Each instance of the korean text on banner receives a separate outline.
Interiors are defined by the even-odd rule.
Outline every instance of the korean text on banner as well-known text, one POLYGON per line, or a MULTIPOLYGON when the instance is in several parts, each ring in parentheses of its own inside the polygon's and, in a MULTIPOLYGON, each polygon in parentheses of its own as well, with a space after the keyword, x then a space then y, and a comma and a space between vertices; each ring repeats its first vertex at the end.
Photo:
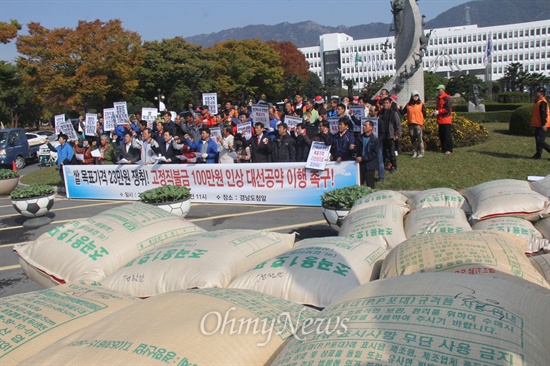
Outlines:
POLYGON ((311 169, 320 170, 324 170, 327 162, 329 158, 331 145, 325 145, 323 142, 315 141, 312 143, 310 151, 307 160, 306 164, 306 168, 311 169))
POLYGON ((264 128, 269 126, 269 106, 266 104, 255 104, 253 105, 252 106, 252 114, 251 116, 254 122, 255 123, 260 122, 264 124, 264 128))
POLYGON ((116 112, 114 108, 107 108, 103 110, 104 125, 103 127, 104 131, 111 131, 115 129, 116 119, 116 112))
POLYGON ((329 161, 324 170, 305 169, 305 163, 290 163, 280 164, 274 163, 242 164, 206 164, 196 165, 178 164, 81 166, 77 165, 66 166, 64 170, 68 198, 78 198, 138 200, 140 191, 166 185, 182 185, 191 188, 191 202, 198 202, 253 204, 273 204, 315 206, 321 206, 320 196, 327 190, 358 184, 358 171, 356 162, 347 161, 337 164, 329 161))
POLYGON ((158 108, 142 108, 142 120, 148 121, 147 122, 147 127, 149 128, 153 128, 153 125, 157 117, 158 112, 158 108))
POLYGON ((86 112, 85 131, 85 135, 88 136, 93 136, 96 134, 97 126, 97 114, 87 113, 86 112))
POLYGON ((115 111, 115 116, 117 125, 120 124, 128 124, 128 120, 127 122, 128 117, 127 104, 126 102, 115 102, 113 104, 115 111))
POLYGON ((217 99, 217 94, 215 93, 203 93, 202 96, 203 101, 203 105, 207 105, 209 108, 209 112, 214 115, 218 114, 218 110, 217 105, 218 104, 217 99))

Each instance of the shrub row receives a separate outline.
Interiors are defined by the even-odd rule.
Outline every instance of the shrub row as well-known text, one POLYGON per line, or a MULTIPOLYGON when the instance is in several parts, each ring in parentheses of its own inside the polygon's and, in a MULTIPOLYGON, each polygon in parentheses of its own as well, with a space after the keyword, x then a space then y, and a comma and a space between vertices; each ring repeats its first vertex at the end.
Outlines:
MULTIPOLYGON (((485 104, 485 108, 486 112, 505 111, 513 111, 520 107, 526 105, 526 103, 489 103, 485 104)), ((453 112, 468 112, 468 104, 460 104, 458 105, 453 105, 453 112)))
POLYGON ((532 115, 533 111, 533 105, 526 105, 519 108, 513 112, 509 121, 509 132, 513 135, 525 136, 529 136, 533 135, 533 130, 531 126, 532 115))
MULTIPOLYGON (((457 148, 474 145, 485 142, 488 138, 488 131, 484 126, 465 117, 452 112, 452 132, 453 146, 457 148)), ((426 150, 440 151, 439 135, 437 121, 435 117, 426 117, 423 129, 423 139, 426 150)), ((402 134, 400 144, 400 150, 404 152, 408 152, 412 151, 412 147, 406 120, 405 118, 402 123, 402 134)), ((428 109, 427 114, 430 115, 432 111, 428 109)))
POLYGON ((512 115, 514 111, 495 111, 493 112, 457 112, 457 115, 464 117, 478 123, 489 122, 509 122, 512 115))
POLYGON ((506 92, 504 93, 499 93, 497 99, 498 103, 529 103, 530 101, 530 94, 528 93, 516 92, 506 92))

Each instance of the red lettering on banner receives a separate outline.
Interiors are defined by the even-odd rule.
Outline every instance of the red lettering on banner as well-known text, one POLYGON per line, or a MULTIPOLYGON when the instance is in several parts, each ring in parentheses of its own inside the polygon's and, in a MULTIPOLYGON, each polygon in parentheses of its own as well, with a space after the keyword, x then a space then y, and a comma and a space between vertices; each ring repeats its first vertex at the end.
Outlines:
POLYGON ((291 185, 292 187, 297 188, 302 188, 302 189, 306 188, 307 184, 307 177, 306 170, 303 168, 298 168, 294 169, 289 169, 287 172, 287 183, 291 185))
POLYGON ((225 171, 225 176, 227 180, 226 182, 228 187, 233 187, 238 186, 236 187, 242 188, 244 185, 243 178, 243 174, 242 170, 236 170, 230 169, 225 171))
POLYGON ((265 174, 265 178, 266 184, 268 188, 273 188, 276 183, 279 188, 283 188, 284 186, 284 173, 282 168, 266 168, 265 170, 264 168, 265 174))
POLYGON ((323 188, 328 188, 328 183, 330 180, 330 185, 331 187, 335 185, 334 180, 334 170, 331 168, 327 168, 321 172, 317 171, 310 171, 310 182, 318 188, 322 187, 321 186, 321 180, 322 182, 323 188))
POLYGON ((174 185, 179 186, 184 186, 188 187, 190 186, 190 182, 188 172, 187 170, 175 170, 174 173, 174 185))
POLYGON ((192 171, 192 175, 193 179, 195 185, 206 185, 212 187, 223 187, 224 183, 222 171, 221 169, 211 169, 207 170, 202 170, 192 171))

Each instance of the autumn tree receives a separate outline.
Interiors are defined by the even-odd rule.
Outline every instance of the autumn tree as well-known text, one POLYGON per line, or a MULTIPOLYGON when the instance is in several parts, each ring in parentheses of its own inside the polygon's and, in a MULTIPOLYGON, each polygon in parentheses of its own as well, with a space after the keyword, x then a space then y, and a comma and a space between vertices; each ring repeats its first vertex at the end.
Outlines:
POLYGON ((283 96, 288 97, 292 97, 297 93, 303 93, 303 88, 306 84, 310 76, 309 71, 309 65, 303 53, 299 51, 293 43, 289 42, 268 41, 266 43, 272 47, 279 55, 281 60, 281 66, 283 69, 283 96))
POLYGON ((143 46, 145 52, 143 63, 138 72, 139 86, 137 92, 143 99, 153 101, 159 88, 165 97, 166 108, 179 111, 186 109, 188 102, 198 103, 202 100, 201 93, 216 92, 217 84, 213 78, 214 64, 202 50, 202 47, 190 44, 183 37, 176 37, 171 39, 164 39, 160 41, 145 42, 143 46))
POLYGON ((136 33, 123 29, 120 20, 111 20, 107 22, 96 20, 91 22, 79 21, 76 29, 64 28, 47 29, 38 23, 32 22, 28 24, 29 36, 19 36, 16 43, 18 51, 22 56, 18 58, 18 64, 24 72, 26 83, 34 86, 49 110, 58 110, 67 107, 77 110, 100 109, 111 104, 115 101, 124 100, 132 94, 138 85, 136 74, 138 68, 142 61, 141 37, 136 33))
POLYGON ((215 60, 216 66, 213 77, 219 83, 219 91, 223 99, 235 96, 239 99, 244 100, 250 97, 258 97, 264 93, 269 100, 275 99, 279 94, 282 88, 282 81, 283 71, 279 54, 270 46, 258 39, 240 41, 230 40, 216 44, 205 50, 209 59, 215 60))
POLYGON ((22 28, 21 24, 17 22, 18 21, 12 19, 9 23, 1 21, 0 22, 0 43, 6 44, 8 43, 17 36, 17 32, 22 28))

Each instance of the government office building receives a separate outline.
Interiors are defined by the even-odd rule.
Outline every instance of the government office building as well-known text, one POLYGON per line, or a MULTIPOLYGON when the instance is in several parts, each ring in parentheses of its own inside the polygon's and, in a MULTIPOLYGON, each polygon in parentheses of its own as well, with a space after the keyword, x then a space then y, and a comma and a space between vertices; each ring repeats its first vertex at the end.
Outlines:
MULTIPOLYGON (((422 62, 424 71, 431 71, 441 76, 449 78, 460 72, 476 75, 482 80, 486 80, 488 75, 493 81, 503 77, 509 64, 515 62, 523 64, 524 71, 541 73, 550 77, 550 24, 550 20, 532 22, 486 27, 481 28, 476 25, 467 25, 448 28, 426 29, 425 34, 430 34, 427 50, 422 62), (492 53, 489 64, 486 57, 488 47, 492 39, 492 53)), ((320 46, 299 48, 310 65, 310 71, 316 74, 323 81, 333 79, 336 85, 344 86, 344 80, 354 79, 358 88, 383 76, 393 76, 395 72, 395 44, 393 36, 356 40, 343 32, 320 35, 320 46)))

